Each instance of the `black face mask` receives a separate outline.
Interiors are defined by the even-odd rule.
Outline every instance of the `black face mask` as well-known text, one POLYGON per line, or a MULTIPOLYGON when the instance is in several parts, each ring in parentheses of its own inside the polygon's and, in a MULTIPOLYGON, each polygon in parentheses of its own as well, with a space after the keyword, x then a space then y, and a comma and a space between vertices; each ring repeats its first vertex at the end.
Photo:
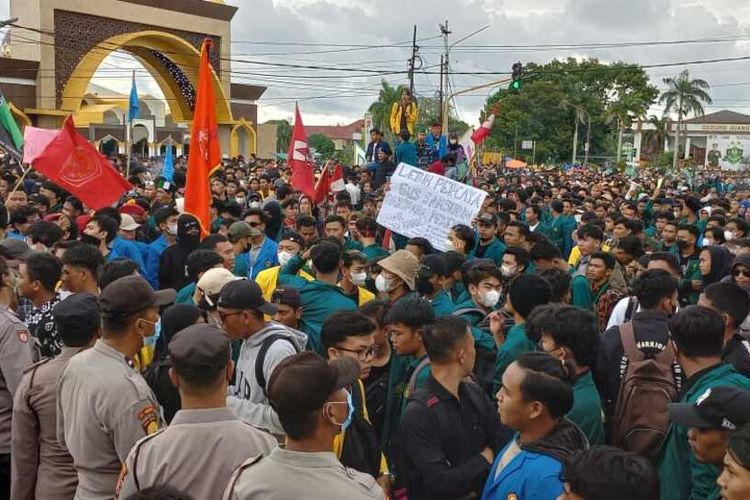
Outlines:
POLYGON ((683 240, 677 240, 676 243, 677 248, 681 250, 685 250, 689 248, 689 246, 690 246, 688 242, 683 240))

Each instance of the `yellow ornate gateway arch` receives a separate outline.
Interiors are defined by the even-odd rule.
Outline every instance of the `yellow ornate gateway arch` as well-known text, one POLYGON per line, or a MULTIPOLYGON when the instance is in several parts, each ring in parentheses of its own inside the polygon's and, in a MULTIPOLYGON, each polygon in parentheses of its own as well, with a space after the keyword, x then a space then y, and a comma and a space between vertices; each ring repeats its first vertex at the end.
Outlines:
MULTIPOLYGON (((112 52, 119 49, 124 50, 134 55, 155 78, 165 96, 175 122, 186 122, 192 120, 197 70, 200 52, 192 45, 174 34, 150 30, 113 36, 100 43, 86 54, 68 78, 60 99, 60 109, 77 113, 80 107, 90 80, 102 61, 112 52)), ((214 71, 214 86, 216 97, 217 122, 229 124, 233 123, 230 105, 219 78, 214 71)))
MULTIPOLYGON (((222 151, 230 152, 232 131, 238 125, 252 124, 254 138, 257 113, 255 101, 266 89, 256 86, 231 84, 231 20, 238 8, 219 1, 188 0, 10 0, 10 15, 19 18, 18 24, 26 29, 13 28, 18 35, 11 38, 11 56, 29 72, 17 94, 24 94, 24 104, 18 106, 39 127, 57 127, 66 115, 79 113, 91 78, 103 59, 114 52, 124 51, 136 57, 156 80, 168 103, 174 125, 192 121, 200 46, 205 37, 210 37, 214 43, 211 60, 222 151), (235 92, 244 97, 231 100, 235 92), (244 119, 235 119, 234 114, 244 119)), ((0 81, 3 77, 3 62, 0 57, 0 81)), ((15 77, 14 84, 21 85, 15 77)))

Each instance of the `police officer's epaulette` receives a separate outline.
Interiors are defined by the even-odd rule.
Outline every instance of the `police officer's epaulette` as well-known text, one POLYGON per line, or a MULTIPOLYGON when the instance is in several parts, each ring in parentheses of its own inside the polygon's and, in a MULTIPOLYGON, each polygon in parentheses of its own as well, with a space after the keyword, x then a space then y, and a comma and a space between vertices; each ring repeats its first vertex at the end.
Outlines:
POLYGON ((235 486, 240 477, 245 470, 261 461, 264 455, 260 454, 250 458, 241 464, 233 473, 228 484, 226 491, 233 492, 235 486))

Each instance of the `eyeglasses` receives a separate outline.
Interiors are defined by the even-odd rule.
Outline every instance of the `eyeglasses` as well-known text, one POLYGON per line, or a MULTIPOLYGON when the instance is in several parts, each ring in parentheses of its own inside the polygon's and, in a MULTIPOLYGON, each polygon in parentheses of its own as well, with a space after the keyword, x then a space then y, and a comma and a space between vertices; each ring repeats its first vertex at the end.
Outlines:
POLYGON ((374 345, 358 350, 354 350, 341 347, 336 347, 337 349, 342 351, 351 353, 356 354, 358 359, 363 361, 373 357, 377 356, 379 349, 378 345, 374 345))
POLYGON ((243 311, 239 311, 230 313, 224 313, 218 310, 218 314, 221 321, 223 323, 225 322, 227 318, 233 316, 242 314, 243 311))
POLYGON ((732 271, 732 275, 733 277, 737 277, 741 274, 746 277, 750 277, 750 269, 745 269, 739 268, 737 269, 733 269, 732 271))

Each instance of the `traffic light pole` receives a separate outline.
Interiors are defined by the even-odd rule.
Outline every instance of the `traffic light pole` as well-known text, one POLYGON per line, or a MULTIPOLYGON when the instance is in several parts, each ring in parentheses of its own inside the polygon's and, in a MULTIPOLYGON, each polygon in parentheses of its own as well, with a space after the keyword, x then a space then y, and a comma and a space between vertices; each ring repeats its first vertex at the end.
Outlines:
MULTIPOLYGON (((475 91, 509 82, 513 79, 505 77, 505 78, 489 82, 479 85, 460 90, 448 95, 443 106, 443 112, 447 113, 446 109, 449 109, 449 103, 454 97, 475 91)), ((443 133, 447 135, 449 132, 447 129, 447 120, 444 121, 443 133)))

